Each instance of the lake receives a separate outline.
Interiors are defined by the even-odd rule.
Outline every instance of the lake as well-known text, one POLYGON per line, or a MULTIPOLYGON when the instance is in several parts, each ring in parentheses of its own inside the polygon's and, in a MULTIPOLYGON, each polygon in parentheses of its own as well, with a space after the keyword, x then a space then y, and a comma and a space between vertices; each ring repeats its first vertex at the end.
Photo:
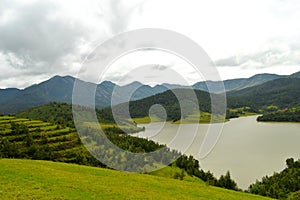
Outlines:
POLYGON ((265 123, 256 121, 257 116, 250 116, 233 119, 225 123, 218 141, 210 153, 205 158, 201 159, 199 157, 200 148, 206 133, 209 128, 208 124, 195 125, 191 124, 178 125, 167 123, 158 122, 149 125, 145 124, 139 126, 145 126, 145 131, 134 135, 136 136, 148 138, 157 142, 165 144, 170 147, 192 155, 200 161, 201 168, 206 171, 210 170, 217 177, 229 170, 233 179, 237 182, 238 186, 243 189, 247 189, 250 184, 266 175, 271 175, 275 172, 278 172, 285 168, 285 160, 290 157, 297 159, 300 158, 300 123, 265 123), (194 128, 198 125, 198 131, 194 128), (195 130, 195 136, 192 132, 195 130))

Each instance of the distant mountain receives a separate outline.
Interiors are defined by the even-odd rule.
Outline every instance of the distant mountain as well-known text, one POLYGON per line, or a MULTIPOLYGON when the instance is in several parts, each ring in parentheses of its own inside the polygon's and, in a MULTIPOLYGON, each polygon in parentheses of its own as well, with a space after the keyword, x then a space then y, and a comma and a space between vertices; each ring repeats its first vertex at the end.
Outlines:
POLYGON ((228 101, 228 106, 232 108, 236 107, 249 106, 253 109, 257 110, 264 106, 275 105, 281 108, 292 107, 296 106, 300 104, 300 79, 296 78, 282 78, 271 81, 265 83, 260 85, 236 91, 232 91, 227 93, 228 101))
MULTIPOLYGON (((29 108, 53 102, 57 102, 72 103, 72 95, 74 83, 76 78, 69 76, 56 76, 39 84, 36 84, 22 90, 13 88, 11 89, 0 89, 0 114, 12 114, 20 111, 29 108)), ((95 102, 96 107, 100 109, 106 107, 119 104, 125 102, 142 99, 160 93, 167 91, 168 89, 181 88, 191 88, 198 90, 208 91, 207 85, 211 86, 212 90, 211 92, 216 93, 221 91, 220 82, 213 81, 199 82, 190 87, 179 85, 166 83, 152 87, 138 82, 134 82, 127 85, 121 86, 115 84, 109 81, 105 81, 99 84, 90 83, 78 80, 85 85, 85 88, 82 92, 82 98, 85 98, 85 93, 87 93, 96 87, 95 102)), ((239 90, 246 88, 250 88, 264 83, 284 77, 279 75, 271 74, 259 74, 249 78, 225 80, 224 83, 226 91, 239 90)), ((291 77, 299 77, 300 71, 290 76, 291 77)))
POLYGON ((156 85, 158 86, 152 87, 147 85, 143 85, 142 83, 136 81, 126 85, 122 86, 118 86, 114 92, 115 92, 120 96, 114 104, 115 105, 119 103, 126 102, 128 102, 128 99, 130 96, 130 100, 136 100, 151 96, 165 91, 169 89, 168 88, 161 85, 156 85))
POLYGON ((300 71, 298 72, 297 72, 289 76, 291 78, 300 78, 300 71))
MULTIPOLYGON (((55 76, 50 79, 39 84, 36 84, 22 90, 16 89, 4 89, 0 90, 0 113, 7 114, 12 114, 23 110, 29 108, 38 106, 52 102, 57 102, 72 103, 72 95, 74 83, 76 78, 69 76, 62 77, 60 76, 55 76)), ((136 82, 123 86, 119 86, 109 81, 105 81, 97 85, 92 83, 85 82, 80 80, 77 80, 84 84, 85 88, 84 92, 90 91, 96 87, 95 99, 95 103, 97 108, 103 108, 111 105, 112 102, 114 105, 133 100, 141 99, 167 90, 167 88, 163 86, 158 86, 152 87, 136 82), (130 93, 133 93, 130 99, 126 98, 130 93), (114 101, 111 102, 113 96, 114 101), (134 91, 137 87, 138 89, 134 91)))
MULTIPOLYGON (((39 84, 33 85, 23 90, 20 90, 1 103, 0 108, 0 112, 6 114, 14 113, 21 110, 28 108, 37 106, 51 102, 55 101, 71 103, 72 97, 72 90, 75 78, 68 76, 64 77, 56 76, 48 80, 39 84)), ((6 96, 8 94, 2 94, 2 95, 6 96)))
MULTIPOLYGON (((273 74, 258 74, 248 78, 244 78, 227 80, 223 81, 224 85, 224 87, 226 91, 239 90, 262 84, 269 81, 277 79, 287 77, 285 76, 273 74)), ((222 82, 214 81, 209 81, 205 82, 199 82, 193 85, 193 88, 199 90, 208 91, 208 89, 207 85, 209 85, 212 90, 212 91, 209 92, 221 92, 223 88, 219 86, 223 83, 222 82)))
POLYGON ((4 102, 10 99, 15 96, 19 91, 20 93, 20 90, 15 88, 10 88, 6 89, 0 89, 0 103, 4 102))

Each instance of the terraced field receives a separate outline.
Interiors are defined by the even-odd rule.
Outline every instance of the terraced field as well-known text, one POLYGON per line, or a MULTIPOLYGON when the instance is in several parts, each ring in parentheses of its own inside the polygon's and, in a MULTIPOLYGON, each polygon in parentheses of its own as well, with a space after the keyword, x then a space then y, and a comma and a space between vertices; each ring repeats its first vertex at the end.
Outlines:
POLYGON ((74 128, 65 127, 58 125, 54 125, 50 123, 37 120, 32 120, 24 118, 18 118, 11 116, 0 116, 0 156, 5 157, 15 157, 24 158, 41 159, 65 162, 79 163, 84 162, 85 159, 90 158, 89 154, 81 143, 81 142, 74 128))

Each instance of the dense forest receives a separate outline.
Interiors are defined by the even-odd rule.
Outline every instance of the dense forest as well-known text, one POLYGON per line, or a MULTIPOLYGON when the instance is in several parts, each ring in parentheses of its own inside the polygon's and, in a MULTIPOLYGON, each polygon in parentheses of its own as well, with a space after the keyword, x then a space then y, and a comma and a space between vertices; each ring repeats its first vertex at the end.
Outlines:
POLYGON ((278 199, 285 199, 289 198, 291 200, 295 200, 299 199, 300 195, 300 160, 296 161, 295 162, 293 158, 287 158, 286 163, 287 167, 282 171, 279 173, 275 173, 271 176, 269 177, 267 176, 263 177, 261 181, 258 181, 250 186, 248 190, 250 193, 257 194, 264 196, 266 196, 278 199))

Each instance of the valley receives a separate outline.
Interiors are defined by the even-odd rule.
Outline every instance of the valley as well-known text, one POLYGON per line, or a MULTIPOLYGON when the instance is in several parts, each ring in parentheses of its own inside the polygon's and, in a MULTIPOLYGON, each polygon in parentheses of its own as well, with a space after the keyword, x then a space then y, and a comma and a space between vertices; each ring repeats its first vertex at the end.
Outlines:
MULTIPOLYGON (((299 72, 288 76, 282 76, 270 74, 260 74, 247 79, 225 80, 227 108, 212 109, 211 104, 212 98, 220 99, 222 95, 218 88, 214 88, 214 93, 208 93, 201 82, 190 87, 170 84, 157 85, 153 87, 136 82, 121 87, 107 80, 99 84, 84 82, 88 92, 95 88, 95 112, 97 123, 89 121, 92 109, 83 105, 72 105, 72 89, 75 78, 68 76, 64 77, 56 76, 42 83, 23 89, 0 89, 0 153, 1 179, 4 187, 12 188, 11 193, 0 187, 0 194, 5 193, 5 198, 10 198, 18 187, 22 186, 29 175, 26 166, 43 170, 47 173, 52 174, 48 170, 61 168, 62 179, 56 180, 62 188, 68 187, 70 177, 66 174, 71 174, 77 170, 82 171, 86 170, 79 179, 84 182, 83 176, 92 174, 107 177, 112 183, 106 190, 90 192, 91 198, 101 194, 105 197, 114 196, 122 198, 126 195, 133 194, 132 188, 120 189, 122 185, 114 184, 118 180, 124 185, 132 185, 131 175, 136 182, 135 191, 142 190, 145 194, 145 188, 136 185, 147 185, 146 197, 158 192, 156 179, 160 179, 163 183, 160 187, 168 189, 168 183, 181 193, 183 188, 189 187, 187 199, 205 199, 209 196, 213 199, 260 199, 261 197, 250 195, 241 190, 270 197, 296 195, 299 188, 286 188, 276 193, 263 193, 254 183, 265 175, 269 176, 284 169, 286 158, 298 158, 299 124, 284 123, 280 124, 262 122, 299 122, 300 88, 299 72), (219 140, 211 151, 205 158, 199 157, 202 142, 206 132, 213 125, 224 126, 219 140), (123 153, 118 157, 114 149, 104 147, 103 136, 107 137, 113 144, 128 152, 141 153, 152 152, 161 149, 166 150, 154 157, 147 157, 143 160, 129 153, 123 153), (109 166, 97 160, 91 153, 102 152, 112 165, 123 171, 131 171, 137 168, 141 172, 151 169, 161 170, 143 174, 133 174, 111 170, 109 166), (78 136, 78 128, 74 123, 73 107, 83 112, 76 113, 76 118, 83 120, 84 135, 78 136), (17 171, 11 165, 22 165, 24 171, 19 171, 20 179, 13 179, 14 183, 7 183, 17 171), (180 126, 186 131, 183 135, 177 135, 175 141, 173 138, 180 126), (96 133, 100 122, 104 135, 99 137, 96 133), (194 138, 190 138, 194 126, 200 127, 194 138), (134 94, 128 103, 124 97, 128 92, 134 94), (142 165, 127 166, 126 161, 133 161, 142 165), (183 148, 190 139, 192 142, 188 149, 183 148), (114 194, 121 189, 121 197, 114 194), (126 116, 126 109, 129 109, 130 117, 126 116), (124 176, 128 177, 128 182, 123 182, 124 176), (161 105, 165 112, 161 112, 161 107, 154 106, 161 105), (157 128, 164 126, 157 134, 157 128), (86 165, 91 167, 78 166, 73 164, 86 165), (116 124, 117 118, 122 126, 116 124), (255 189, 248 188, 251 184, 255 189), (118 88, 114 94, 114 88, 118 88)), ((23 190, 22 197, 38 197, 49 191, 40 189, 36 191, 29 188, 23 190)), ((53 194, 53 198, 72 198, 73 189, 63 191, 59 188, 53 188, 59 195, 53 194)), ((34 183, 49 189, 47 182, 38 182, 38 174, 31 174, 34 183)), ((87 189, 78 185, 76 195, 86 195, 87 189)), ((162 198, 173 198, 172 194, 165 192, 162 198)), ((133 198, 140 198, 142 194, 135 192, 133 198)), ((51 177, 44 176, 44 180, 52 181, 51 177)), ((101 183, 94 180, 100 188, 104 187, 101 183)))

